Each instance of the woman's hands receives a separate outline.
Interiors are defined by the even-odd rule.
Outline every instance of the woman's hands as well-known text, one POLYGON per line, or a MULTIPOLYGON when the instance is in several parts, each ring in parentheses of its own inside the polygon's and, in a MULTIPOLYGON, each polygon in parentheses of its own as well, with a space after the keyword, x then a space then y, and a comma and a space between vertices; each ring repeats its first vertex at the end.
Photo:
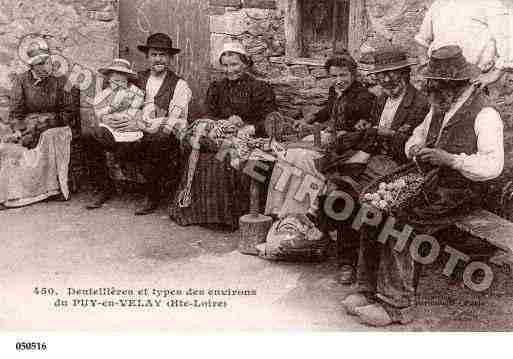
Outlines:
POLYGON ((356 131, 365 130, 371 128, 372 124, 368 121, 364 119, 360 119, 355 125, 354 127, 356 131))
POLYGON ((233 115, 228 118, 228 121, 235 126, 241 128, 239 127, 243 127, 244 123, 244 122, 241 117, 236 115, 233 115))
POLYGON ((109 115, 105 115, 101 118, 103 123, 117 131, 123 132, 127 132, 136 131, 140 130, 137 124, 135 119, 130 116, 126 114, 111 114, 109 115))

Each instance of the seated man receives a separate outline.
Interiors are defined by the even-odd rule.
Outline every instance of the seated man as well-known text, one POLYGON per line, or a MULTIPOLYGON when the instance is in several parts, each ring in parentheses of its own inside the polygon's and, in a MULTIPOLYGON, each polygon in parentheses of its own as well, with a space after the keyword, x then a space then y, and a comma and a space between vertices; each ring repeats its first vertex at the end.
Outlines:
MULTIPOLYGON (((373 127, 364 129, 359 137, 358 143, 354 148, 359 150, 344 162, 352 164, 350 173, 342 173, 351 175, 362 186, 394 169, 399 164, 405 162, 406 158, 403 152, 404 145, 414 129, 422 120, 430 109, 427 99, 410 83, 411 66, 416 63, 408 60, 405 52, 394 48, 386 49, 365 53, 360 60, 360 68, 374 77, 382 92, 372 108, 370 119, 373 127)), ((345 150, 348 146, 342 143, 337 150, 345 150)))
MULTIPOLYGON (((479 203, 487 181, 498 177, 502 172, 504 161, 503 138, 503 126, 499 113, 487 105, 485 99, 470 81, 480 71, 465 60, 460 47, 452 45, 443 47, 432 52, 429 62, 421 72, 427 79, 431 110, 405 145, 405 152, 410 159, 415 158, 422 168, 433 167, 422 195, 414 198, 396 216, 395 230, 399 231, 402 225, 410 225, 414 235, 431 234, 452 224, 455 218, 469 212, 479 203)), ((363 226, 360 241, 357 279, 359 292, 348 297, 342 302, 348 313, 358 315, 363 322, 375 326, 384 326, 395 322, 405 323, 411 320, 412 309, 415 305, 415 300, 419 269, 409 249, 409 244, 413 236, 409 236, 403 251, 394 250, 397 242, 391 233, 383 244, 377 241, 377 230, 382 224, 378 227, 363 226)))
MULTIPOLYGON (((108 174, 106 158, 106 152, 116 152, 124 156, 134 157, 140 167, 147 182, 145 186, 146 192, 146 199, 143 205, 135 211, 135 215, 143 215, 154 212, 158 206, 162 190, 163 181, 171 172, 178 177, 176 159, 179 155, 179 142, 175 134, 178 127, 185 127, 188 114, 188 106, 192 96, 191 91, 186 82, 174 73, 170 68, 171 60, 180 50, 173 47, 172 40, 166 34, 159 33, 148 36, 147 45, 139 45, 138 49, 145 53, 151 68, 139 74, 139 88, 145 92, 143 112, 136 115, 132 112, 128 111, 120 117, 107 114, 102 118, 103 127, 95 127, 87 142, 88 155, 93 175, 100 194, 87 208, 92 209, 99 208, 113 196, 113 184, 108 174), (142 129, 143 135, 139 141, 124 143, 122 147, 116 141, 112 132, 136 132, 142 129), (137 121, 137 117, 142 117, 142 121, 137 121)), ((137 95, 133 99, 137 103, 137 95)))
MULTIPOLYGON (((398 49, 389 48, 363 54, 359 66, 369 74, 374 76, 383 93, 378 98, 371 113, 371 121, 374 127, 363 130, 363 136, 357 146, 358 151, 339 169, 340 173, 330 177, 341 188, 347 190, 356 197, 362 188, 373 180, 390 172, 406 161, 403 149, 405 143, 412 133, 413 129, 418 126, 429 110, 428 100, 410 83, 411 66, 416 63, 407 60, 406 53, 398 49), (348 181, 354 185, 347 187, 344 178, 337 178, 340 174, 351 177, 356 182, 348 181)), ((326 216, 322 216, 324 224, 335 225, 341 233, 342 259, 345 265, 341 268, 339 281, 344 284, 351 284, 354 280, 355 268, 358 256, 358 249, 359 235, 348 226, 341 226, 334 223, 326 216)))

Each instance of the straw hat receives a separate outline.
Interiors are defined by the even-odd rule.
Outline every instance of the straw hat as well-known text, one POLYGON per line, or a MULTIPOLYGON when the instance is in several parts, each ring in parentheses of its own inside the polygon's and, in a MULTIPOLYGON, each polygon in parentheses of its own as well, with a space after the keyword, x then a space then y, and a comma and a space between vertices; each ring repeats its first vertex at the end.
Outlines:
POLYGON ((405 51, 397 48, 391 48, 387 49, 383 49, 365 53, 361 57, 359 64, 360 69, 370 74, 373 74, 381 72, 396 70, 412 66, 417 64, 417 62, 409 60, 405 51))
POLYGON ((110 66, 103 68, 99 68, 98 72, 106 76, 111 72, 116 72, 121 73, 126 75, 130 78, 135 79, 137 78, 137 73, 131 69, 131 65, 129 61, 125 60, 126 59, 116 58, 118 59, 114 59, 110 66))
POLYGON ((477 77, 481 72, 478 67, 468 62, 463 55, 461 48, 455 45, 451 45, 449 46, 445 46, 435 50, 431 54, 428 63, 421 66, 419 71, 421 75, 427 79, 452 80, 456 81, 467 80, 477 77))

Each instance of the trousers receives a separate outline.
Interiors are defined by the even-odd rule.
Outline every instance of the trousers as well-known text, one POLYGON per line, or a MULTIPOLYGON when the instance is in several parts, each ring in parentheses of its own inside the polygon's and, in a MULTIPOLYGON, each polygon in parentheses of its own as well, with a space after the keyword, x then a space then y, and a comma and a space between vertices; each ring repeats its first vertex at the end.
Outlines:
POLYGON ((136 162, 147 182, 145 188, 146 194, 151 200, 158 201, 161 195, 163 183, 171 176, 179 178, 180 164, 180 147, 178 139, 173 135, 160 131, 154 134, 145 133, 141 140, 133 142, 116 142, 108 129, 101 127, 94 127, 90 133, 85 136, 84 142, 86 149, 88 165, 92 180, 97 188, 102 191, 110 191, 114 186, 108 170, 106 152, 113 152, 119 161, 132 161, 136 162))

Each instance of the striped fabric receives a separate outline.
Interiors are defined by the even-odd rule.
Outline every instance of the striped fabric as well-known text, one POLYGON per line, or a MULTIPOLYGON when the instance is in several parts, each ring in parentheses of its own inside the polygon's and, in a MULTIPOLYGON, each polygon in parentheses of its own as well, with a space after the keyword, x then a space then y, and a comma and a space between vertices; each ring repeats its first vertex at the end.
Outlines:
MULTIPOLYGON (((249 178, 239 171, 231 167, 228 160, 220 161, 215 158, 216 153, 201 153, 192 184, 191 192, 192 202, 190 206, 185 208, 180 208, 175 199, 169 207, 170 217, 180 225, 207 224, 218 224, 225 225, 234 230, 238 227, 238 218, 242 215, 247 213, 249 209, 249 178)), ((180 190, 186 186, 186 170, 180 185, 180 190)))

